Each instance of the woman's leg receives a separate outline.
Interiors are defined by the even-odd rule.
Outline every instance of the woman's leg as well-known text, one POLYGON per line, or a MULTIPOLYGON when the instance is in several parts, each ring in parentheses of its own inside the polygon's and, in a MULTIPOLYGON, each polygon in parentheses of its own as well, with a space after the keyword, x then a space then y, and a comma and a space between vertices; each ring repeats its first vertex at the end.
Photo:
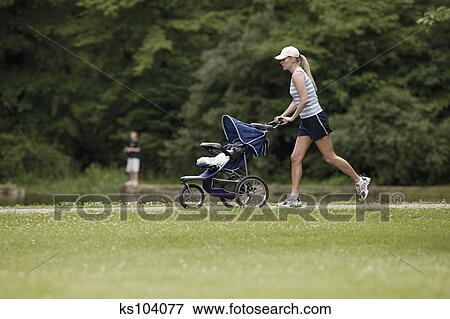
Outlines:
POLYGON ((322 154, 326 162, 336 167, 347 175, 352 178, 355 183, 359 183, 360 177, 355 171, 349 163, 343 158, 336 155, 333 148, 331 137, 328 135, 316 141, 315 142, 318 148, 322 154))
POLYGON ((291 194, 299 194, 299 186, 302 175, 302 162, 305 155, 312 141, 311 137, 307 136, 298 136, 296 140, 295 146, 293 151, 291 155, 291 171, 292 183, 291 194))

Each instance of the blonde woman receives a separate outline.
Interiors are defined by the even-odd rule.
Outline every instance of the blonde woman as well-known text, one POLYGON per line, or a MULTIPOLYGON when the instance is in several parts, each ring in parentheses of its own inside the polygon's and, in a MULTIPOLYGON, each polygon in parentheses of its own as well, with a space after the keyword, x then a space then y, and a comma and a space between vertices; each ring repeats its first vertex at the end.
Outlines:
POLYGON ((368 177, 360 176, 345 159, 339 156, 334 152, 332 142, 330 135, 332 131, 329 126, 327 115, 320 105, 316 92, 317 88, 311 73, 307 59, 299 53, 298 49, 292 46, 289 46, 282 49, 281 53, 274 58, 280 62, 283 70, 288 71, 292 74, 290 85, 290 93, 293 99, 285 111, 280 115, 275 117, 275 121, 292 122, 300 115, 300 123, 294 149, 291 155, 291 172, 292 184, 291 193, 284 202, 278 204, 282 207, 300 207, 302 203, 299 197, 299 187, 302 174, 302 161, 311 143, 314 142, 322 154, 327 163, 336 167, 351 178, 354 181, 360 200, 365 200, 369 192, 368 188, 371 179, 368 177))

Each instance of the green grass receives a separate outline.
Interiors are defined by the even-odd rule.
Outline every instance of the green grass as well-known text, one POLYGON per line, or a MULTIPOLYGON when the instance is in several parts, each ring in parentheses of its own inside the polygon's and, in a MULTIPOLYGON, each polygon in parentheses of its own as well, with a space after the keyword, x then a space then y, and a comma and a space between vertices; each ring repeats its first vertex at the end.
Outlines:
POLYGON ((128 221, 120 221, 117 214, 102 222, 83 221, 73 213, 65 214, 62 221, 54 221, 51 214, 34 213, 30 214, 0 213, 0 298, 33 298, 37 297, 76 298, 84 297, 99 298, 307 298, 450 298, 450 211, 445 209, 419 210, 391 210, 391 221, 382 223, 376 214, 370 215, 365 222, 334 223, 324 221, 307 223, 294 216, 287 222, 177 222, 172 219, 166 222, 151 222, 142 220, 132 212, 128 221), (60 254, 27 275, 34 268, 59 252, 60 254), (416 270, 404 261, 422 270, 416 270))
POLYGON ((120 169, 115 167, 104 168, 94 164, 88 167, 83 173, 75 172, 68 172, 67 176, 54 179, 48 178, 37 178, 31 175, 26 175, 19 178, 17 182, 18 185, 25 187, 28 193, 47 193, 51 194, 56 193, 116 193, 120 185, 128 179, 124 169, 120 169))
MULTIPOLYGON (((125 171, 125 167, 104 167, 94 164, 87 168, 84 172, 75 171, 67 172, 66 176, 55 178, 41 177, 41 178, 31 175, 23 175, 16 180, 15 184, 25 188, 28 193, 45 193, 49 194, 56 193, 117 193, 120 187, 129 179, 129 175, 125 171)), ((175 177, 171 178, 166 178, 151 176, 142 176, 141 173, 140 179, 141 183, 151 182, 152 184, 171 185, 175 184, 179 186, 179 179, 175 177)), ((14 183, 8 183, 3 186, 14 185, 14 183)))

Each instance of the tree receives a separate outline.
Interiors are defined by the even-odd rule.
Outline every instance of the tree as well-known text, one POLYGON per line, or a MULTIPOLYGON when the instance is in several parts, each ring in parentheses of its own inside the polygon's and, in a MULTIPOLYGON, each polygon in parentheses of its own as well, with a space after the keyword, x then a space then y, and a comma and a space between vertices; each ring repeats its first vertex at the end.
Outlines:
MULTIPOLYGON (((2 149, 1 168, 14 158, 27 174, 41 174, 37 166, 22 166, 22 158, 36 158, 36 150, 51 163, 53 157, 82 170, 95 162, 104 166, 121 164, 124 159, 121 152, 131 129, 139 131, 143 152, 143 167, 147 174, 173 178, 192 171, 195 157, 201 154, 198 144, 202 141, 224 141, 220 120, 222 114, 229 114, 245 121, 267 121, 283 111, 290 101, 287 89, 289 74, 282 72, 273 57, 285 45, 295 45, 307 56, 318 86, 320 102, 329 114, 337 152, 347 157, 358 170, 369 174, 381 183, 414 184, 447 183, 448 179, 449 94, 447 90, 450 72, 445 66, 448 62, 448 9, 442 1, 404 0, 399 1, 325 0, 301 1, 246 0, 237 2, 207 1, 80 0, 76 2, 64 0, 29 1, 17 0, 1 0, 2 39, 0 46, 0 137, 9 141, 12 135, 29 146, 20 149, 29 155, 13 158, 11 145, 2 149), (401 167, 391 164, 394 158, 401 159, 401 167), (359 134, 358 127, 371 134, 359 134)), ((297 129, 293 124, 270 134, 269 158, 252 162, 255 171, 273 181, 289 181, 289 157, 297 129)), ((319 153, 313 147, 305 160, 305 176, 321 180, 340 173, 324 164, 319 153)), ((0 174, 0 182, 16 179, 22 169, 10 169, 0 174)))

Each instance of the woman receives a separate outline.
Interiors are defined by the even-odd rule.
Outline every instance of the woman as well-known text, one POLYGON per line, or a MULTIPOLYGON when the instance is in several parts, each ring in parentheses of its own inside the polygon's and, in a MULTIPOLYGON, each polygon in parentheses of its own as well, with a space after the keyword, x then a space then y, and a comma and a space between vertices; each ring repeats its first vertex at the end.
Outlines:
POLYGON ((348 162, 335 154, 330 135, 332 131, 329 127, 327 115, 320 106, 316 92, 316 86, 310 71, 309 65, 305 57, 299 53, 298 49, 292 46, 289 46, 282 49, 281 53, 274 58, 280 62, 283 69, 292 73, 290 88, 290 94, 294 98, 285 111, 279 116, 274 117, 276 122, 293 122, 299 115, 301 119, 297 137, 294 149, 291 155, 291 166, 292 186, 291 193, 284 202, 280 203, 281 207, 298 207, 302 205, 299 196, 299 186, 302 174, 302 161, 311 143, 314 141, 327 163, 336 167, 349 176, 354 181, 360 200, 365 200, 369 192, 368 187, 371 179, 367 177, 359 176, 348 162))

